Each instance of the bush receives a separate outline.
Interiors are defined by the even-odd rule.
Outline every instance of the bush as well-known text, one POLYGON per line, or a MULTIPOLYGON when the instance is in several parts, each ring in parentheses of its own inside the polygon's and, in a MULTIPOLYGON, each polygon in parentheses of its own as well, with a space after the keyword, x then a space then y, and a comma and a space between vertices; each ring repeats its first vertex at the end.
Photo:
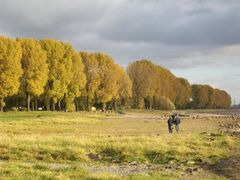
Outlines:
POLYGON ((20 106, 19 111, 27 111, 27 108, 25 107, 21 107, 20 106))
POLYGON ((124 155, 123 151, 109 147, 108 147, 104 149, 100 152, 101 156, 102 154, 103 160, 111 162, 118 162, 116 163, 124 162, 126 157, 126 155, 124 155))
POLYGON ((6 105, 7 104, 3 101, 1 101, 0 104, 1 107, 5 107, 6 105))
POLYGON ((150 151, 146 152, 145 156, 149 159, 151 163, 161 164, 165 164, 168 163, 173 160, 176 160, 176 152, 166 151, 168 152, 154 151, 150 151))
POLYGON ((154 103, 154 109, 167 110, 174 110, 176 109, 174 103, 169 99, 165 97, 161 96, 162 97, 157 98, 154 103))
POLYGON ((19 111, 19 108, 17 107, 12 107, 11 106, 10 111, 15 111, 13 112, 19 111))
POLYGON ((69 112, 75 112, 76 111, 74 103, 67 103, 66 108, 68 113, 69 112))

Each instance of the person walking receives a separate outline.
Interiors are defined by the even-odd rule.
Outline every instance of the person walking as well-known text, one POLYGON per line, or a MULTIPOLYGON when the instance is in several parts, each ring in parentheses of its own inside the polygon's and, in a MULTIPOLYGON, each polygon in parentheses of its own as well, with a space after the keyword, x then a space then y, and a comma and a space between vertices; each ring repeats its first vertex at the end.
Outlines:
POLYGON ((168 127, 169 133, 172 133, 173 127, 173 120, 172 116, 170 116, 167 122, 168 123, 168 127))
POLYGON ((180 130, 180 127, 181 119, 180 119, 178 114, 176 114, 174 121, 176 131, 177 131, 178 134, 180 130))

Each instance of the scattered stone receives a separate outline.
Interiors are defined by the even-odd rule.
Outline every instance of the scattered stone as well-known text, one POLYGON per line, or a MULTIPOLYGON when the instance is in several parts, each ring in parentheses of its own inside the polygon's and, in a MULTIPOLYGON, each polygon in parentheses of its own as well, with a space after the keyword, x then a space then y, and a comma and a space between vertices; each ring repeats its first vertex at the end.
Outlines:
POLYGON ((210 133, 210 136, 217 137, 215 136, 220 136, 220 134, 212 133, 210 133))
POLYGON ((56 170, 54 171, 59 170, 66 169, 71 167, 71 165, 65 164, 60 164, 52 163, 54 164, 49 164, 48 166, 50 170, 56 170))
POLYGON ((224 124, 221 124, 218 126, 223 127, 224 127, 224 124))
POLYGON ((127 114, 125 112, 118 110, 117 113, 122 114, 127 114))
POLYGON ((198 167, 194 167, 196 168, 191 169, 196 172, 197 170, 198 172, 198 167))
POLYGON ((100 155, 99 154, 95 154, 91 153, 87 155, 89 156, 88 157, 93 160, 101 160, 102 159, 100 155))
POLYGON ((148 164, 149 164, 149 162, 147 160, 143 163, 148 164))
POLYGON ((187 163, 188 161, 184 159, 184 160, 179 161, 182 163, 187 163))
POLYGON ((180 168, 184 167, 184 164, 182 163, 178 164, 177 166, 180 168))
POLYGON ((186 172, 181 172, 179 173, 181 176, 185 176, 186 174, 186 172))
POLYGON ((195 159, 195 162, 198 164, 202 164, 203 162, 204 161, 200 158, 196 158, 198 159, 195 159))
POLYGON ((173 169, 173 166, 172 165, 168 165, 164 167, 167 169, 173 169))
POLYGON ((219 172, 223 170, 219 167, 216 167, 215 170, 219 172))
POLYGON ((148 166, 149 168, 153 166, 151 164, 147 164, 147 168, 148 166))
POLYGON ((190 168, 187 168, 186 171, 186 173, 192 174, 193 172, 194 171, 190 168))
POLYGON ((195 161, 187 161, 187 164, 190 165, 194 165, 195 163, 195 161))
POLYGON ((130 163, 131 166, 135 166, 139 164, 135 161, 134 161, 130 163))
POLYGON ((207 132, 201 132, 200 135, 207 134, 207 132))
POLYGON ((174 161, 170 161, 167 163, 171 165, 175 164, 174 161))
POLYGON ((199 172, 204 171, 204 169, 200 167, 198 167, 197 170, 199 172))

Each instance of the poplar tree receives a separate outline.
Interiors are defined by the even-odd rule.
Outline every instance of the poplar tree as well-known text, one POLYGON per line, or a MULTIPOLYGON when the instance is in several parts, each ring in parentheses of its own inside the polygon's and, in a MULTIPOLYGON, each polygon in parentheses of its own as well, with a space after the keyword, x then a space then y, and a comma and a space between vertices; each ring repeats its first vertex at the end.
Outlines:
POLYGON ((106 103, 112 100, 112 99, 115 93, 116 95, 117 89, 117 75, 116 77, 117 70, 116 65, 114 61, 111 57, 106 54, 100 53, 101 52, 97 52, 93 53, 93 55, 96 59, 98 63, 99 75, 100 79, 100 83, 96 92, 97 102, 102 104, 102 109, 105 110, 106 108, 106 103))
MULTIPOLYGON (((203 85, 194 84, 193 86, 192 84, 192 98, 193 100, 191 106, 196 109, 202 109, 206 108, 209 103, 210 105, 209 98, 209 86, 203 85)), ((209 108, 211 108, 210 106, 209 108)))
POLYGON ((64 104, 67 111, 75 111, 74 103, 84 103, 89 111, 92 105, 102 106, 103 110, 112 103, 115 109, 119 105, 123 105, 129 99, 133 100, 133 107, 139 108, 156 109, 164 109, 169 110, 177 108, 230 108, 231 104, 231 97, 226 91, 214 88, 208 85, 190 85, 186 79, 176 77, 168 70, 147 60, 141 60, 131 63, 128 67, 127 72, 120 66, 115 63, 113 58, 103 53, 99 52, 92 53, 88 52, 76 52, 71 45, 51 39, 40 40, 39 43, 33 39, 24 38, 15 40, 0 36, 0 112, 5 105, 4 98, 10 104, 24 104, 21 102, 26 96, 28 110, 30 110, 30 100, 34 98, 41 97, 45 102, 47 106, 47 110, 50 110, 50 103, 53 111, 57 104, 60 111, 64 104), (192 101, 188 102, 191 96, 192 101))
POLYGON ((74 51, 72 53, 72 69, 73 75, 70 84, 68 85, 68 89, 66 95, 66 110, 69 111, 75 111, 75 109, 74 100, 80 96, 86 84, 86 76, 84 72, 84 66, 82 62, 82 59, 79 53, 78 53, 74 51))
POLYGON ((72 53, 73 49, 71 45, 51 39, 47 39, 43 40, 40 40, 40 44, 42 48, 46 51, 47 57, 47 62, 49 69, 49 75, 48 80, 45 87, 45 98, 48 111, 50 108, 50 102, 52 105, 52 110, 55 111, 55 106, 58 102, 58 107, 59 111, 61 108, 61 102, 67 92, 69 83, 70 83, 73 75, 72 70, 72 53))
POLYGON ((177 89, 177 94, 175 103, 177 107, 177 108, 181 108, 182 109, 186 108, 186 107, 189 102, 191 95, 191 86, 187 80, 183 78, 177 78, 178 82, 178 87, 176 87, 177 89))
POLYGON ((219 109, 226 109, 231 107, 231 97, 227 92, 223 90, 215 89, 208 85, 203 85, 196 84, 192 85, 192 98, 193 100, 191 104, 191 107, 195 109, 201 109, 199 108, 206 109, 204 108, 219 109))
POLYGON ((85 88, 82 94, 82 96, 86 98, 86 109, 89 111, 94 102, 95 98, 96 100, 96 95, 98 88, 98 87, 100 84, 100 72, 98 66, 98 62, 95 56, 93 55, 89 52, 80 52, 80 56, 82 57, 82 61, 84 65, 84 71, 86 75, 86 83, 85 88))
POLYGON ((46 62, 46 53, 41 47, 39 43, 33 39, 18 39, 21 45, 22 49, 22 57, 21 62, 23 70, 23 75, 21 78, 21 89, 26 96, 26 98, 27 110, 30 111, 30 102, 32 97, 37 97, 41 95, 44 91, 44 87, 47 81, 48 77, 48 66, 46 62))
POLYGON ((150 60, 141 60, 131 63, 128 67, 128 73, 133 84, 132 86, 134 107, 141 108, 145 108, 149 109, 153 108, 157 109, 162 108, 164 104, 169 105, 169 107, 175 107, 170 104, 176 103, 176 100, 178 93, 183 93, 178 91, 180 84, 175 76, 168 70, 158 65, 153 64, 150 60), (167 103, 158 102, 163 101, 167 103))
POLYGON ((0 111, 2 112, 5 105, 4 98, 11 96, 17 93, 19 89, 20 85, 20 78, 22 74, 21 64, 21 60, 22 52, 20 44, 15 40, 6 37, 0 36, 0 111))
POLYGON ((111 57, 103 53, 97 52, 92 53, 88 52, 82 52, 79 54, 81 54, 85 68, 86 78, 87 80, 85 92, 85 93, 82 94, 86 97, 87 104, 87 108, 89 111, 90 105, 93 105, 93 103, 97 103, 102 105, 102 109, 105 110, 106 108, 106 104, 111 101, 113 97, 117 94, 118 89, 117 84, 118 78, 117 73, 117 66, 118 66, 111 57))
POLYGON ((117 79, 116 83, 117 89, 116 93, 113 97, 113 103, 115 111, 117 109, 117 105, 118 101, 122 101, 121 102, 124 106, 126 102, 132 95, 132 83, 128 75, 125 71, 121 66, 117 65, 116 67, 116 71, 117 70, 115 75, 117 79))
POLYGON ((142 61, 137 61, 130 64, 128 67, 127 71, 129 76, 132 81, 132 85, 133 101, 134 107, 139 108, 146 108, 147 105, 149 109, 150 107, 151 109, 153 96, 155 95, 156 90, 156 86, 161 84, 156 84, 155 81, 157 77, 157 74, 155 66, 150 61, 146 60, 140 60, 142 61))

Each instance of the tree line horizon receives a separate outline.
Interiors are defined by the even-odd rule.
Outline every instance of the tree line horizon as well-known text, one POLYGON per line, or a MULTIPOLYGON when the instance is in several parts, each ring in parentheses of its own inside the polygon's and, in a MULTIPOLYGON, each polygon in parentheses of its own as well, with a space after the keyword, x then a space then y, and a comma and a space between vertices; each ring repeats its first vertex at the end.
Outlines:
POLYGON ((113 58, 106 54, 101 52, 79 52, 74 49, 71 44, 66 43, 53 39, 46 39, 36 40, 32 38, 11 38, 0 35, 0 111, 7 110, 19 110, 19 106, 24 110, 37 110, 43 107, 44 110, 72 111, 86 110, 89 111, 93 106, 104 110, 108 109, 129 108, 165 110, 184 109, 222 109, 231 107, 231 97, 226 91, 214 88, 208 85, 194 84, 190 84, 187 79, 177 77, 167 69, 153 63, 149 60, 144 59, 135 61, 129 64, 126 70, 115 62, 113 58))

